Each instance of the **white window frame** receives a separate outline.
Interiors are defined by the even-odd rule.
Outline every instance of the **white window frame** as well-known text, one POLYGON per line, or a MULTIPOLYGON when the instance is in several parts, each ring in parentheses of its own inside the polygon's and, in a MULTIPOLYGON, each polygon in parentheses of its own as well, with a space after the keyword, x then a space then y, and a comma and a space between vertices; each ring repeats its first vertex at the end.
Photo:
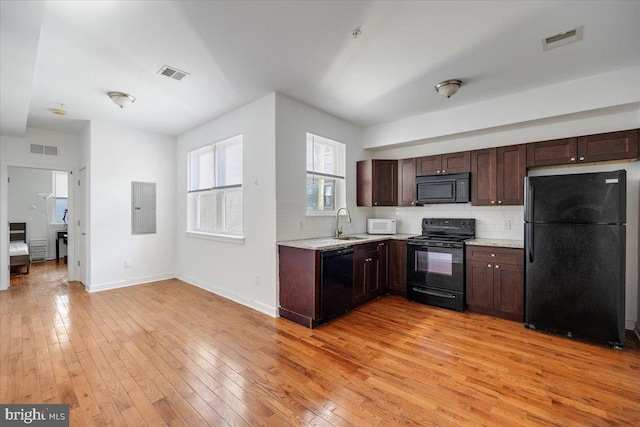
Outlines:
MULTIPOLYGON (((329 180, 333 180, 336 184, 331 186, 333 194, 333 206, 329 209, 310 209, 308 197, 307 188, 305 184, 305 195, 307 208, 306 215, 311 216, 335 215, 336 211, 341 207, 346 206, 346 144, 342 142, 334 140, 310 133, 306 133, 306 140, 307 148, 309 144, 317 145, 316 144, 333 147, 336 154, 336 161, 341 163, 333 168, 338 168, 337 173, 330 173, 315 170, 315 161, 311 159, 311 168, 309 168, 308 149, 305 156, 306 172, 305 182, 309 179, 323 178, 329 180)), ((312 148, 310 153, 315 154, 316 150, 312 148)))
POLYGON ((244 146, 243 135, 240 134, 187 152, 187 235, 194 237, 240 243, 244 242, 244 218, 243 165, 244 161, 243 154, 244 146), (236 166, 240 168, 240 182, 227 185, 218 185, 219 175, 226 164, 219 164, 217 148, 227 144, 239 144, 242 152, 241 157, 241 164, 236 166), (213 185, 201 185, 195 175, 196 171, 192 170, 192 157, 199 152, 210 150, 213 154, 213 185), (225 219, 226 195, 240 192, 242 207, 240 231, 225 229, 225 219), (211 228, 201 228, 201 209, 202 197, 214 195, 216 199, 216 224, 211 228))
POLYGON ((52 173, 52 185, 51 202, 49 207, 50 217, 50 226, 66 226, 65 222, 62 220, 56 220, 56 201, 60 199, 67 200, 67 210, 69 209, 68 200, 69 202, 68 193, 68 187, 69 173, 66 171, 58 171, 54 170, 52 173), (57 187, 57 176, 60 174, 66 174, 67 185, 64 189, 64 195, 58 194, 57 187))

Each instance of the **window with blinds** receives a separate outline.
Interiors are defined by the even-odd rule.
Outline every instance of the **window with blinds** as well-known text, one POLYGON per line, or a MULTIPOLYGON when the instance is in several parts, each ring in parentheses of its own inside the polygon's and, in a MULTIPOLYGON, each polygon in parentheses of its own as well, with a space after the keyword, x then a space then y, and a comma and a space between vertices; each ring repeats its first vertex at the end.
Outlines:
POLYGON ((345 144, 315 135, 307 133, 306 150, 306 189, 307 213, 335 213, 336 209, 346 205, 345 188, 345 144))
POLYGON ((243 137, 241 135, 188 152, 188 231, 235 236, 243 236, 243 137))

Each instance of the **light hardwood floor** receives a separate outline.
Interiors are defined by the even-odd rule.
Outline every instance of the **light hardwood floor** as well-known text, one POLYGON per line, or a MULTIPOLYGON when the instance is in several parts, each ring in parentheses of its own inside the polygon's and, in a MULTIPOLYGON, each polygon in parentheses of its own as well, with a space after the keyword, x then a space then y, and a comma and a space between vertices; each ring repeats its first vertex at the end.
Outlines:
POLYGON ((88 295, 79 283, 65 281, 64 264, 34 264, 29 275, 12 279, 10 290, 0 292, 0 403, 70 403, 72 425, 189 425, 239 425, 252 426, 317 425, 321 426, 474 425, 518 426, 525 425, 640 425, 640 345, 635 337, 629 334, 625 350, 614 350, 527 330, 519 323, 468 313, 458 313, 409 302, 388 295, 312 331, 282 319, 274 319, 182 282, 170 280, 88 295))

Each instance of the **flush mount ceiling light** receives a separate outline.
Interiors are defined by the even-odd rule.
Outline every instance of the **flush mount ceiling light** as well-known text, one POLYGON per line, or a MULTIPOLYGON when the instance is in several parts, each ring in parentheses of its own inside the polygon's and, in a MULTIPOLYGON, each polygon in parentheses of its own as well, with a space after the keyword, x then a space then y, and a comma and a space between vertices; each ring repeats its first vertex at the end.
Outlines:
POLYGON ((136 98, 128 94, 121 92, 108 92, 108 95, 116 105, 118 105, 121 109, 135 102, 136 98))
POLYGON ((449 98, 455 94, 459 89, 462 84, 463 83, 459 80, 452 79, 454 80, 446 80, 439 83, 435 86, 435 90, 441 95, 449 98))
POLYGON ((64 104, 60 104, 60 108, 55 108, 50 110, 53 114, 60 115, 62 116, 67 115, 67 111, 62 108, 64 104))

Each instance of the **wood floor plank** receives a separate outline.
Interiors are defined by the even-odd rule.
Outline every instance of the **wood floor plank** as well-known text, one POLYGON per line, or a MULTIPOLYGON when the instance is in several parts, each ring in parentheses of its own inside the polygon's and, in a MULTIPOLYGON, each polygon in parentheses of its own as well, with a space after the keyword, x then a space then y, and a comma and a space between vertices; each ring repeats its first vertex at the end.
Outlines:
POLYGON ((63 263, 35 263, 30 274, 11 279, 11 288, 0 293, 0 400, 4 403, 69 403, 72 426, 195 426, 218 425, 257 426, 396 426, 400 425, 449 426, 581 426, 638 425, 640 412, 640 342, 630 333, 624 350, 615 350, 529 330, 519 323, 466 312, 460 313, 410 302, 400 297, 387 296, 362 306, 311 331, 284 319, 274 319, 176 279, 90 294, 79 283, 65 281, 63 263))

